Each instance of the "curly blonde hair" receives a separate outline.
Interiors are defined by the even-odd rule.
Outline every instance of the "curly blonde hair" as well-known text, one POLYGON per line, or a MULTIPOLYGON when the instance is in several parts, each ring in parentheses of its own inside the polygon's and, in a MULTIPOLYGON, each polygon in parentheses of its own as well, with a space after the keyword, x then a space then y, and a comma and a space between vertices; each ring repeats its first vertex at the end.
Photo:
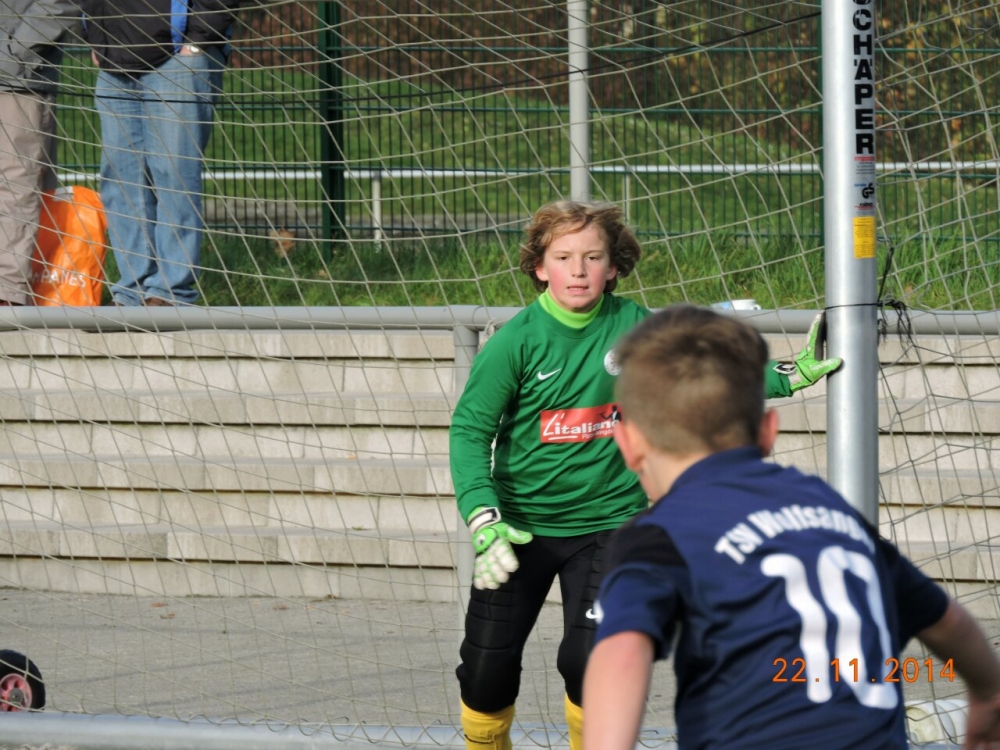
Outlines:
POLYGON ((604 292, 614 292, 618 279, 629 275, 641 257, 641 247, 633 231, 625 224, 622 209, 612 204, 559 200, 543 206, 536 211, 525 231, 527 236, 520 248, 520 269, 533 280, 534 285, 538 291, 544 291, 548 284, 537 277, 536 270, 542 262, 546 249, 556 238, 579 231, 592 224, 600 228, 607 242, 611 265, 618 270, 616 277, 606 282, 604 292))

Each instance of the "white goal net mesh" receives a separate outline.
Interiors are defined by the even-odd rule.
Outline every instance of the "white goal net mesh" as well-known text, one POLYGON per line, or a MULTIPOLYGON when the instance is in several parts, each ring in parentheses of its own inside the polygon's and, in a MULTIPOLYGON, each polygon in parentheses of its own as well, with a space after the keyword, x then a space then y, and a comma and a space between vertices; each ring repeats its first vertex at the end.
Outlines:
MULTIPOLYGON (((96 251, 90 235, 74 261, 36 259, 27 298, 52 303, 38 281, 95 280, 100 307, 78 308, 90 324, 73 329, 29 306, 0 310, 0 648, 27 653, 44 673, 48 709, 97 714, 430 728, 457 724, 461 586, 455 577, 461 539, 448 465, 448 423, 468 367, 450 327, 421 313, 453 306, 502 310, 526 305, 536 292, 518 269, 517 244, 533 210, 570 192, 567 11, 561 0, 346 0, 252 5, 239 10, 197 195, 204 227, 188 309, 145 309, 111 304, 135 248, 111 245, 96 267, 85 263, 96 251), (365 320, 332 315, 340 307, 371 312, 365 320)), ((879 289, 888 333, 880 355, 881 530, 980 616, 990 637, 1000 637, 997 601, 1000 485, 994 441, 1000 427, 1000 340, 991 328, 907 334, 908 311, 966 312, 1000 307, 1000 146, 1000 14, 989 0, 935 3, 887 0, 877 4, 879 289)), ((589 146, 592 196, 622 205, 644 244, 644 259, 618 290, 649 307, 752 299, 764 309, 817 310, 824 307, 819 3, 622 0, 589 3, 589 146)), ((89 48, 73 33, 62 38, 55 115, 60 183, 95 190, 109 133, 94 94, 99 83, 89 48)), ((555 665, 562 615, 547 606, 525 654, 517 727, 530 734, 562 723, 563 686, 555 665)), ((783 428, 776 459, 822 474, 826 467, 826 393, 822 384, 779 405, 783 428)), ((923 669, 906 687, 908 698, 960 698, 962 686, 923 669)), ((649 727, 673 727, 671 676, 662 668, 650 696, 649 727)), ((769 335, 775 357, 788 359, 800 346, 804 330, 769 335)), ((130 212, 135 202, 105 200, 108 220, 130 212)), ((486 315, 469 325, 479 331, 504 322, 486 315)), ((160 213, 171 238, 183 232, 160 213)))

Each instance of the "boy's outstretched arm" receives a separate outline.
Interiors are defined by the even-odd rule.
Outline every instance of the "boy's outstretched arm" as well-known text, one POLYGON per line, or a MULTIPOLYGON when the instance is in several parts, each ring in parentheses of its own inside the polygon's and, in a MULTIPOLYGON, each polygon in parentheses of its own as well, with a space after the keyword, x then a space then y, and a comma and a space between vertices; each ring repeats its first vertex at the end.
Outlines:
POLYGON ((765 398, 787 397, 800 390, 814 384, 841 366, 842 362, 841 358, 828 358, 817 361, 816 356, 823 319, 823 312, 815 317, 808 333, 805 347, 801 350, 792 363, 781 363, 769 362, 765 374, 765 398))
POLYGON ((969 691, 969 712, 965 748, 993 747, 990 742, 1000 742, 1000 662, 992 646, 983 634, 976 622, 960 604, 952 600, 944 614, 938 622, 918 633, 917 637, 940 658, 953 660, 954 669, 966 683, 969 691))
POLYGON ((597 644, 589 658, 584 679, 583 712, 584 721, 583 732, 584 750, 631 750, 635 747, 649 689, 654 653, 652 640, 645 634, 633 631, 626 631, 608 637, 597 644))

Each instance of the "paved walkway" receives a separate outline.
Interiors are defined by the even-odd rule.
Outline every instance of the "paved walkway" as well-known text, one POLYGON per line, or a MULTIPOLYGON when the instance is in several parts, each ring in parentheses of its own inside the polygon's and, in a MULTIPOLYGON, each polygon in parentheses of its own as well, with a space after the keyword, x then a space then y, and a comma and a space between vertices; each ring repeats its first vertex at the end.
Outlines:
MULTIPOLYGON (((458 690, 454 673, 460 636, 458 606, 451 604, 357 600, 199 598, 171 599, 59 594, 0 589, 0 648, 12 648, 29 655, 43 671, 51 710, 77 713, 151 716, 184 719, 202 717, 297 724, 357 724, 414 727, 454 727, 457 723, 458 690)), ((519 727, 530 734, 541 726, 562 725, 563 690, 554 662, 562 623, 559 608, 547 605, 528 647, 518 707, 519 727)), ((674 678, 668 665, 659 665, 651 692, 646 724, 651 727, 673 727, 674 678)), ((906 700, 963 697, 962 685, 940 680, 927 682, 922 672, 919 679, 906 686, 906 700)), ((1000 621, 983 623, 988 633, 997 634, 1000 621)), ((911 648, 906 654, 925 660, 920 650, 911 648)))

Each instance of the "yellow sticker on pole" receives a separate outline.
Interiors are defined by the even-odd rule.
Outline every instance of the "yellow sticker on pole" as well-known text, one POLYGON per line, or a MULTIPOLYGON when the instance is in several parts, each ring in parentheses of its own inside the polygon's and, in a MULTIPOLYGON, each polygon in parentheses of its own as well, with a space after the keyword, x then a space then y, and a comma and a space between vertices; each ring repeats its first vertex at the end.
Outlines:
POLYGON ((874 216, 870 217, 854 217, 853 222, 854 258, 858 259, 866 259, 875 258, 876 254, 876 221, 874 216))

